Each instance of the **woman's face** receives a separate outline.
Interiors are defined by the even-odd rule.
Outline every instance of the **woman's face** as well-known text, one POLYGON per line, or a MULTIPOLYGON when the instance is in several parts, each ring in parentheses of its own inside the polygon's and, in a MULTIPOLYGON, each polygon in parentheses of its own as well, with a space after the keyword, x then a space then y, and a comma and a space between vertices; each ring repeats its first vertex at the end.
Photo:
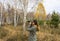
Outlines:
POLYGON ((35 25, 33 21, 32 23, 34 25, 35 25))

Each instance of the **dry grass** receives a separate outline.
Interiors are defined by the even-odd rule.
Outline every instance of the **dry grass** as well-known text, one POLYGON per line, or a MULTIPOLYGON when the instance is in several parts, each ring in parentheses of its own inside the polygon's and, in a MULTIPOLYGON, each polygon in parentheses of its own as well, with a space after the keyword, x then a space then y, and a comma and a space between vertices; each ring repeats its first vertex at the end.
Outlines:
MULTIPOLYGON (((0 41, 27 41, 28 37, 28 32, 27 31, 23 33, 27 34, 25 35, 23 35, 22 26, 19 26, 15 27, 11 25, 7 25, 0 28, 0 41)), ((38 41, 60 41, 60 34, 56 32, 60 31, 58 29, 58 31, 55 29, 44 28, 40 28, 40 30, 41 31, 37 32, 38 41), (53 33, 53 34, 52 35, 52 33, 53 33)))

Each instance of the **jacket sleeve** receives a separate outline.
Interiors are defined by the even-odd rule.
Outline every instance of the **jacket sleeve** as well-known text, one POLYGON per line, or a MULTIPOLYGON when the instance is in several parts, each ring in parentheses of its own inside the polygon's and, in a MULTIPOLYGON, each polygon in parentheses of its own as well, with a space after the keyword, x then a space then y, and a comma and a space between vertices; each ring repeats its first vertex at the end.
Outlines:
POLYGON ((27 31, 33 31, 35 28, 36 27, 32 27, 28 26, 27 29, 27 31))

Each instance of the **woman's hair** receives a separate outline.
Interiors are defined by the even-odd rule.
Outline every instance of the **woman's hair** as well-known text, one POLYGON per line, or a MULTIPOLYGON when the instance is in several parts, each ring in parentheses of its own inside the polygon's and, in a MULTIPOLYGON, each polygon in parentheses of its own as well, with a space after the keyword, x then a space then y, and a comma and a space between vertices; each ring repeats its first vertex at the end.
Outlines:
POLYGON ((38 26, 37 20, 33 20, 34 24, 38 26))
POLYGON ((36 24, 38 27, 37 20, 33 20, 31 23, 30 27, 34 26, 33 25, 33 22, 35 26, 36 24))
POLYGON ((37 26, 36 30, 39 31, 38 27, 38 23, 37 20, 33 20, 34 24, 37 26))

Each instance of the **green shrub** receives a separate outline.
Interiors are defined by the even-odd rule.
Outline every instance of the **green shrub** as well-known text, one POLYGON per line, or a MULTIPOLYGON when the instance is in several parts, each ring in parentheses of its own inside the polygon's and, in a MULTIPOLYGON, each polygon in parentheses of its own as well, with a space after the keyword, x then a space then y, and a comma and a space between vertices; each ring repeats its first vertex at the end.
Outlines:
POLYGON ((44 25, 44 21, 42 20, 38 20, 39 25, 44 25))
POLYGON ((55 28, 57 28, 59 23, 59 15, 56 13, 54 11, 51 17, 51 24, 54 25, 55 28))

